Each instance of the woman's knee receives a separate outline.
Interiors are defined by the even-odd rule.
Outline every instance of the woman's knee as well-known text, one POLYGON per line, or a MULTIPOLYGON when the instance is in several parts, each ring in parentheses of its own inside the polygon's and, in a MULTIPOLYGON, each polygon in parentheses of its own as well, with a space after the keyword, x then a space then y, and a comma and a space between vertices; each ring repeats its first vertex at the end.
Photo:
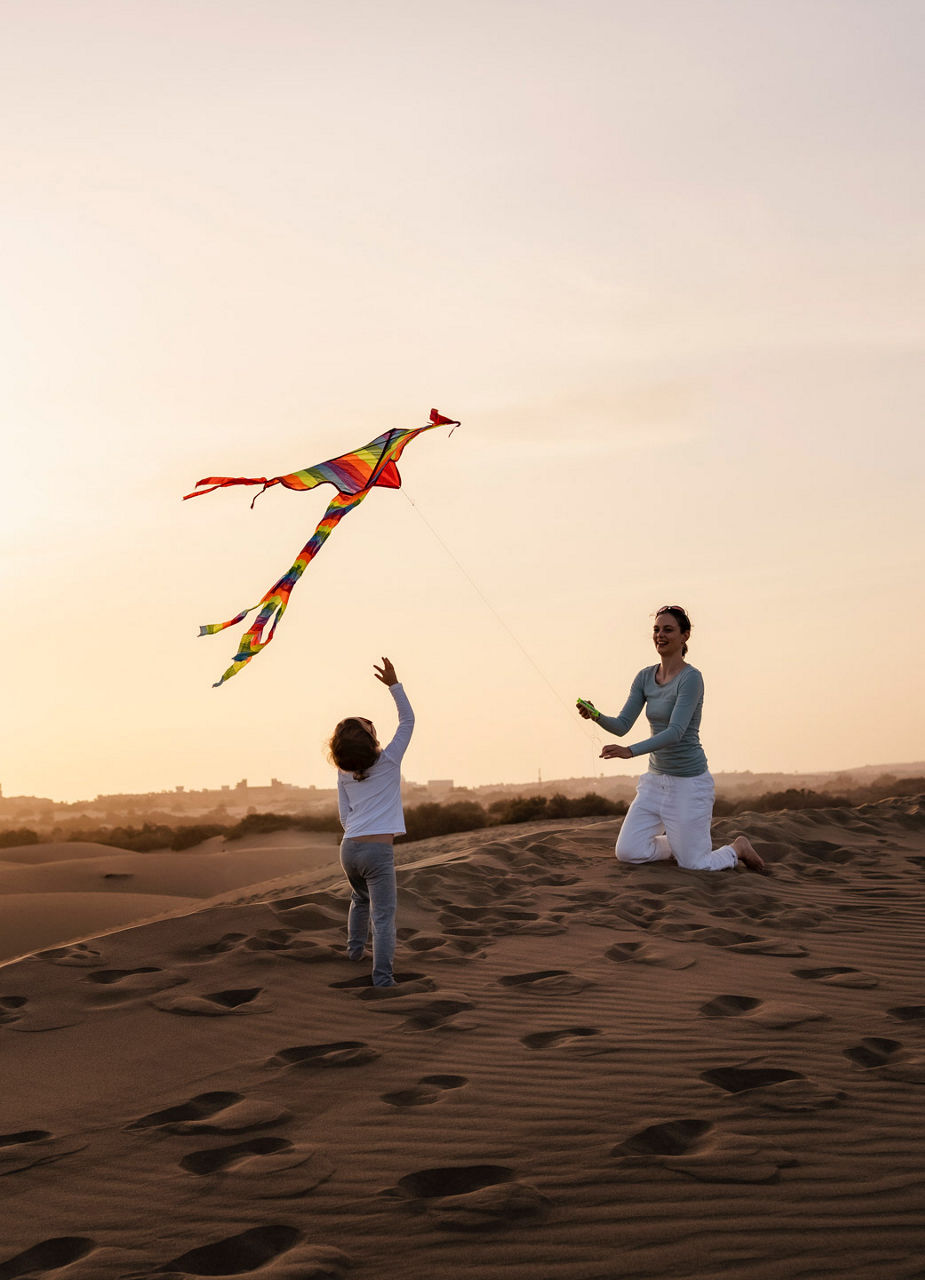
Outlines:
POLYGON ((626 863, 633 863, 646 860, 651 854, 651 850, 644 847, 644 842, 630 835, 626 835, 621 831, 615 846, 615 856, 617 860, 626 863))

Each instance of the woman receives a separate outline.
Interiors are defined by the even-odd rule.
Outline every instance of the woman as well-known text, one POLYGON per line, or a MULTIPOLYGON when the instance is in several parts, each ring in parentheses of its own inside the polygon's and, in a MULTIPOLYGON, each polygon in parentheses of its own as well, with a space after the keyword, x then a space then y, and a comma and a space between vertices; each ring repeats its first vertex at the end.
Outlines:
POLYGON ((672 858, 687 869, 720 870, 742 865, 751 871, 768 874, 765 864, 746 836, 740 834, 729 844, 713 850, 710 831, 715 788, 699 738, 704 688, 701 672, 684 661, 692 625, 685 610, 674 604, 657 610, 652 636, 660 662, 643 670, 634 678, 626 704, 616 718, 603 715, 589 704, 579 703, 579 713, 620 738, 628 733, 644 707, 652 735, 628 747, 607 744, 601 751, 601 759, 630 759, 648 753, 648 772, 640 777, 636 795, 625 818, 616 845, 616 858, 633 864, 672 858))
POLYGON ((364 717, 350 717, 339 722, 329 743, 330 758, 338 768, 338 805, 344 832, 340 856, 342 868, 353 890, 348 915, 347 955, 350 960, 361 961, 365 953, 371 918, 373 938, 373 986, 394 987, 393 964, 395 945, 396 882, 393 846, 394 835, 406 832, 400 792, 401 762, 414 728, 414 714, 389 658, 382 657, 382 667, 375 666, 376 678, 388 687, 398 709, 399 725, 389 745, 381 748, 373 723, 364 717))

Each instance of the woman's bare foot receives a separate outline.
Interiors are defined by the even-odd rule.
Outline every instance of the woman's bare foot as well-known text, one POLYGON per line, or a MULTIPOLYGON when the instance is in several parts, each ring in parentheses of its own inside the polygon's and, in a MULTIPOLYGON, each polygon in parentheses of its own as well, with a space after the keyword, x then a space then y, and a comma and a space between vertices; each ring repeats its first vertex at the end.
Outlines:
POLYGON ((764 875, 769 875, 770 871, 747 837, 741 834, 732 841, 732 847, 735 851, 739 862, 749 870, 764 875))

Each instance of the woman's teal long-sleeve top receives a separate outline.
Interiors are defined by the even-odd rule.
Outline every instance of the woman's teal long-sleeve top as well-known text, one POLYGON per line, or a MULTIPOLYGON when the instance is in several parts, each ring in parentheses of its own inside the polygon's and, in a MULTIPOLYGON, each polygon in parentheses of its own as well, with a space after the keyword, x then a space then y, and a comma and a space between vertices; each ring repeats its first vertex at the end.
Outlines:
POLYGON ((644 708, 652 736, 629 747, 633 755, 649 754, 649 771, 676 776, 697 776, 707 771, 707 760, 699 738, 704 689, 703 677, 697 668, 685 665, 677 676, 662 686, 655 681, 658 665, 641 670, 634 679, 625 705, 617 717, 600 714, 595 722, 608 732, 620 738, 628 733, 644 708))

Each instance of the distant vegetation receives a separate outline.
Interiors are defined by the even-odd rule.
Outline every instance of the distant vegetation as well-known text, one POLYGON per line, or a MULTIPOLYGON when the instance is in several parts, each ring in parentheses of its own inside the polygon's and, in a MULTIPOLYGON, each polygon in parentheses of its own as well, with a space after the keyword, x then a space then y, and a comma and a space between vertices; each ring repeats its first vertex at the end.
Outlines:
MULTIPOLYGON (((177 852, 194 847, 217 835, 229 841, 285 830, 341 832, 341 826, 336 811, 314 816, 254 813, 233 824, 207 823, 172 826, 164 823, 84 829, 55 830, 45 834, 26 828, 0 832, 0 849, 27 846, 44 839, 89 842, 140 852, 169 849, 177 852)), ((407 833, 401 840, 410 841, 504 825, 567 818, 623 816, 628 804, 590 792, 578 798, 561 794, 506 797, 484 806, 472 799, 410 806, 405 813, 407 833)), ((713 816, 723 817, 741 813, 852 807, 896 796, 925 794, 925 777, 898 778, 884 774, 870 783, 845 787, 836 794, 799 788, 735 798, 717 797, 713 816)))
POLYGON ((39 836, 35 831, 27 828, 14 829, 0 832, 0 848, 19 847, 39 843, 39 836))

